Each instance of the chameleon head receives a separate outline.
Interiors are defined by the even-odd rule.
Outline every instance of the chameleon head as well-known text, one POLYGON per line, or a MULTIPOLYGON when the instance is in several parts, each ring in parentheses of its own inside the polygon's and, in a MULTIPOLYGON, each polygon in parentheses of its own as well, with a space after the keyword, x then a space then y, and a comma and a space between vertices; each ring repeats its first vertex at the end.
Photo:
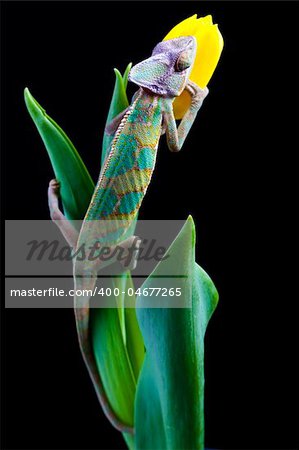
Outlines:
POLYGON ((194 62, 196 54, 196 39, 191 36, 186 36, 160 42, 154 49, 151 57, 132 67, 129 76, 129 80, 141 87, 147 89, 155 94, 167 97, 175 97, 180 95, 184 89, 194 62))

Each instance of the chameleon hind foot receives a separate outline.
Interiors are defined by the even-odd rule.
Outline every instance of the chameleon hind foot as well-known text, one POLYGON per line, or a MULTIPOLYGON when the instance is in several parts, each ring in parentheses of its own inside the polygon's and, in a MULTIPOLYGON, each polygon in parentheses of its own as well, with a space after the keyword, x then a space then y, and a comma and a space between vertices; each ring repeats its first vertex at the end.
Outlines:
POLYGON ((121 243, 120 245, 124 251, 120 262, 122 266, 125 270, 133 270, 136 268, 138 259, 139 251, 140 246, 142 241, 138 236, 132 236, 121 243))
POLYGON ((53 179, 49 182, 48 193, 48 202, 50 213, 51 219, 54 221, 58 220, 63 218, 63 215, 59 208, 60 184, 58 180, 54 179, 53 179))
POLYGON ((72 225, 70 221, 66 219, 59 207, 60 187, 59 181, 55 179, 52 179, 49 184, 48 191, 48 202, 50 213, 51 220, 57 225, 70 247, 75 249, 77 244, 78 238, 78 232, 72 225))
POLYGON ((117 263, 118 267, 117 271, 123 272, 135 269, 137 265, 140 246, 142 241, 138 236, 132 236, 117 244, 112 246, 105 251, 105 261, 103 262, 100 257, 99 260, 94 261, 94 270, 98 272, 105 267, 117 263))

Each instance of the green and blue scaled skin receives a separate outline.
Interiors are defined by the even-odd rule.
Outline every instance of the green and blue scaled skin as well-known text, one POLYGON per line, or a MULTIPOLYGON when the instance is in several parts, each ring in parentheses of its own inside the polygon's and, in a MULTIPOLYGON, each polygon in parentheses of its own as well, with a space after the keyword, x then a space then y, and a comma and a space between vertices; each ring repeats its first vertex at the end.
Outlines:
POLYGON ((158 144, 161 133, 163 99, 153 94, 144 92, 140 90, 133 103, 124 114, 111 145, 111 149, 105 162, 89 208, 85 217, 87 221, 100 219, 113 220, 117 219, 122 220, 134 219, 139 209, 152 175, 154 169, 158 144))

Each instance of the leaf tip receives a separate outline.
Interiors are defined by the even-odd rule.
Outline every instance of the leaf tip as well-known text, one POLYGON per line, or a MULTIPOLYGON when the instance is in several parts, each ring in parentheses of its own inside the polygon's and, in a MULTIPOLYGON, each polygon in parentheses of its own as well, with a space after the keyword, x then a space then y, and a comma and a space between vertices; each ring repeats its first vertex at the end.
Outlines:
POLYGON ((31 100, 32 100, 32 96, 28 88, 29 87, 25 87, 24 90, 24 99, 27 106, 27 102, 31 100))
POLYGON ((192 241, 192 245, 195 245, 196 235, 195 224, 192 215, 189 215, 187 219, 186 224, 189 225, 189 226, 191 230, 192 241))
POLYGON ((113 70, 116 76, 117 77, 123 78, 122 77, 120 71, 116 68, 113 69, 113 70))

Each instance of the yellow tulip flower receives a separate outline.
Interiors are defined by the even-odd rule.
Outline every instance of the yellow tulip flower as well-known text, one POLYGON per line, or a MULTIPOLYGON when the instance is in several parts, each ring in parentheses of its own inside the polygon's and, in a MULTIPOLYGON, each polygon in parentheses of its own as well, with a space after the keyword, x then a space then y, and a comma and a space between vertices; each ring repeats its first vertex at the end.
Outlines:
MULTIPOLYGON (((206 87, 218 63, 223 47, 223 39, 217 25, 213 23, 211 14, 205 17, 197 18, 196 14, 179 23, 167 34, 163 40, 166 40, 184 36, 195 36, 197 43, 197 52, 194 64, 189 78, 201 88, 206 87)), ((181 119, 190 105, 191 99, 190 95, 185 91, 173 102, 174 112, 176 119, 181 119)))

